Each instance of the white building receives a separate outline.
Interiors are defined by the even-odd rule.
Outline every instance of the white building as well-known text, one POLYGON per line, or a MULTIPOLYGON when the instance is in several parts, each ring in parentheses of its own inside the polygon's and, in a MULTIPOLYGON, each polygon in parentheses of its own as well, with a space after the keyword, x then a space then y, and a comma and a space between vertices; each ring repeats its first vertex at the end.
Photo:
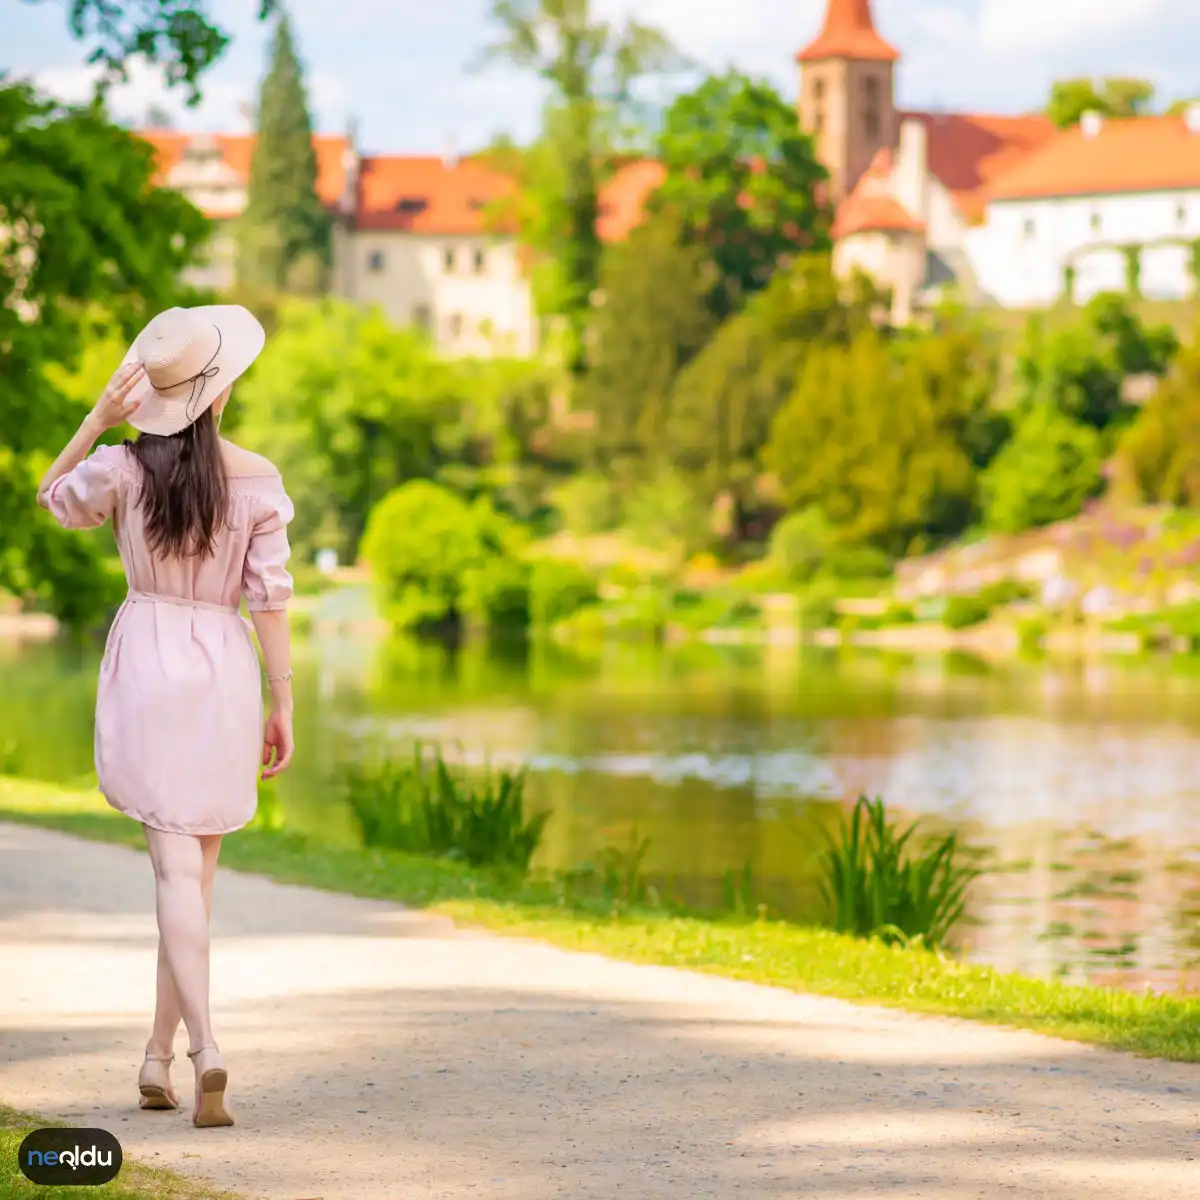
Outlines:
POLYGON ((967 253, 985 295, 1004 306, 1042 306, 1067 297, 1081 303, 1101 291, 1134 291, 1153 299, 1185 298, 1196 289, 1197 247, 1200 243, 1200 105, 1181 115, 1108 120, 1089 113, 1078 127, 1061 133, 999 177, 988 188, 984 223, 967 234, 967 253))
MULTIPOLYGON (((314 139, 318 168, 317 193, 336 217, 332 292, 348 300, 377 305, 398 325, 415 325, 426 330, 444 353, 479 356, 532 354, 538 340, 531 290, 516 239, 497 225, 493 207, 513 190, 512 180, 471 160, 397 155, 360 155, 349 137, 317 135, 314 139)), ((254 135, 192 135, 156 130, 140 134, 156 150, 159 182, 184 192, 216 224, 204 261, 190 271, 190 282, 222 292, 232 287, 237 276, 234 222, 245 209, 254 135)))

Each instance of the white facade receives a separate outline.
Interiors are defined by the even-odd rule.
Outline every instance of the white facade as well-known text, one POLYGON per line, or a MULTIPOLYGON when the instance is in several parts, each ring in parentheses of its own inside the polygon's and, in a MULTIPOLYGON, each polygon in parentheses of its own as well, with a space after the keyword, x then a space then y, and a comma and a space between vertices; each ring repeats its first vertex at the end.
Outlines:
POLYGON ((1069 267, 1074 271, 1074 300, 1084 302, 1100 291, 1126 291, 1128 258, 1124 247, 1140 247, 1139 291, 1150 299, 1174 299, 1188 296, 1194 288, 1191 266, 1191 244, 1200 238, 1200 190, 992 201, 987 207, 985 224, 966 232, 966 251, 985 297, 1010 308, 1049 305, 1063 298, 1069 267))
POLYGON ((413 325, 427 330, 444 353, 465 356, 530 356, 536 348, 536 328, 530 284, 521 267, 518 245, 511 239, 368 230, 351 232, 340 243, 351 260, 338 266, 349 299, 366 304, 378 304, 395 325, 413 325))

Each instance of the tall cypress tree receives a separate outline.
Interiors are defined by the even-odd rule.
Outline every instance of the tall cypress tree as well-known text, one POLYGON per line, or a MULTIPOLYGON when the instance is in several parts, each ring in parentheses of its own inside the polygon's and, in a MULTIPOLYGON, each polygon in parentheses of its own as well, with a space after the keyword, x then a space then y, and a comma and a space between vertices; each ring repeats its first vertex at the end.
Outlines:
POLYGON ((325 289, 331 256, 331 218, 316 193, 317 168, 311 121, 303 77, 289 23, 284 14, 276 25, 270 68, 262 84, 257 116, 257 139, 252 160, 246 209, 241 220, 238 281, 246 287, 312 293, 325 289))

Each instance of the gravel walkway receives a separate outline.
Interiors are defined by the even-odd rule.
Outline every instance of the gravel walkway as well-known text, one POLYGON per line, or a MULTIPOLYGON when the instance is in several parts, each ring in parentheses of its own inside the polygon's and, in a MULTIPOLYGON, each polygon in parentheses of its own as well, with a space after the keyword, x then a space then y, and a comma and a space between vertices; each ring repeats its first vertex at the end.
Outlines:
MULTIPOLYGON (((226 873, 217 881, 214 998, 218 1035, 230 1066, 235 1129, 196 1131, 185 1114, 137 1112, 135 1077, 148 1026, 155 956, 151 874, 144 854, 0 823, 0 1101, 115 1132, 130 1155, 269 1200, 364 1200, 483 1197, 499 1200, 821 1197, 825 1200, 1010 1197, 1026 1200, 1169 1200, 1200 1195, 1200 1067, 1140 1060, 1025 1034, 877 1010, 671 970, 628 965, 532 943, 462 932, 419 913, 226 873)), ((185 1089, 191 1078, 181 1035, 175 1077, 185 1089)))

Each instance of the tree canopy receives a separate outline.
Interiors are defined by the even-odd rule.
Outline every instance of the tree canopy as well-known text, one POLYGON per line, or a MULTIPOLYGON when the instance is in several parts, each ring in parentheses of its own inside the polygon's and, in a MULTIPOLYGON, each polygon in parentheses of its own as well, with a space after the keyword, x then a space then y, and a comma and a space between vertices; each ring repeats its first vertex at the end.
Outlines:
POLYGON ((317 194, 317 165, 312 126, 302 72, 288 19, 282 16, 276 24, 271 53, 271 64, 261 88, 257 114, 257 134, 251 166, 246 208, 239 221, 238 283, 250 289, 290 291, 315 294, 324 290, 332 255, 330 214, 317 194))
MULTIPOLYGON (((227 34, 209 20, 204 0, 67 0, 68 26, 73 36, 90 47, 87 61, 103 66, 106 83, 124 76, 129 58, 137 57, 162 65, 168 86, 183 85, 188 91, 191 104, 200 101, 199 77, 221 56, 230 41, 227 34)), ((277 8, 277 0, 242 0, 256 7, 259 20, 268 17, 277 8)), ((43 3, 47 0, 19 0, 23 3, 43 3)))
POLYGON ((314 303, 296 300, 281 305, 277 330, 247 378, 238 385, 230 411, 240 441, 269 455, 285 474, 298 508, 292 532, 298 554, 305 557, 324 544, 353 559, 372 508, 390 491, 407 481, 451 475, 458 491, 491 491, 485 470, 515 463, 530 426, 542 421, 534 365, 503 361, 475 362, 440 358, 422 333, 392 326, 381 312, 331 300, 314 303))
POLYGON ((517 211, 526 240, 542 258, 543 274, 539 293, 546 313, 564 319, 568 335, 566 357, 574 374, 581 375, 587 366, 586 329, 592 298, 600 279, 602 249, 598 231, 599 189, 633 99, 633 85, 641 76, 668 68, 675 60, 674 52, 662 32, 631 19, 619 27, 594 15, 591 0, 493 0, 490 15, 499 36, 485 51, 485 61, 501 60, 537 75, 549 88, 540 145, 534 148, 533 168, 522 181, 527 194, 517 211))
POLYGON ((703 246, 684 246, 677 222, 663 215, 649 220, 606 254, 600 302, 592 323, 591 369, 580 390, 580 406, 594 414, 597 450, 603 458, 622 455, 663 456, 671 392, 678 373, 704 346, 716 325, 705 301, 712 284, 711 265, 703 246))
POLYGON ((1131 78, 1109 77, 1098 81, 1088 78, 1079 78, 1057 81, 1053 84, 1045 115, 1062 130, 1077 125, 1085 113, 1091 111, 1107 117, 1118 118, 1143 115, 1151 110, 1156 88, 1149 81, 1131 78))
POLYGON ((829 248, 829 214, 818 202, 816 189, 828 176, 817 158, 811 138, 801 130, 795 108, 768 85, 733 71, 704 81, 695 91, 679 97, 666 112, 655 153, 666 169, 666 178, 651 198, 651 210, 668 213, 681 223, 686 238, 705 246, 720 271, 709 298, 715 314, 722 318, 739 309, 751 295, 767 286, 776 271, 802 253, 829 248))
POLYGON ((843 542, 872 544, 894 557, 916 549, 930 536, 960 532, 968 522, 976 504, 978 476, 972 460, 968 434, 987 400, 986 389, 976 386, 972 377, 979 367, 967 353, 946 351, 935 342, 898 349, 876 330, 866 330, 847 345, 817 345, 807 354, 795 389, 776 418, 765 454, 766 465, 774 472, 788 508, 817 507, 843 542))
MULTIPOLYGON (((5 147, 0 196, 6 226, 0 244, 0 418, 0 587, 17 595, 34 594, 67 621, 80 624, 101 612, 108 597, 101 543, 83 538, 68 546, 35 504, 36 478, 69 437, 96 396, 76 397, 65 384, 87 340, 108 328, 127 342, 150 314, 181 299, 178 276, 207 234, 207 221, 182 195, 152 186, 152 153, 144 143, 109 122, 98 108, 74 109, 40 99, 24 84, 0 87, 0 143, 5 147)), ((109 361, 104 378, 118 365, 109 361)))
POLYGON ((1120 446, 1121 463, 1133 481, 1140 499, 1152 503, 1194 507, 1200 505, 1200 341, 1200 336, 1181 351, 1172 368, 1137 419, 1124 434, 1120 446))

